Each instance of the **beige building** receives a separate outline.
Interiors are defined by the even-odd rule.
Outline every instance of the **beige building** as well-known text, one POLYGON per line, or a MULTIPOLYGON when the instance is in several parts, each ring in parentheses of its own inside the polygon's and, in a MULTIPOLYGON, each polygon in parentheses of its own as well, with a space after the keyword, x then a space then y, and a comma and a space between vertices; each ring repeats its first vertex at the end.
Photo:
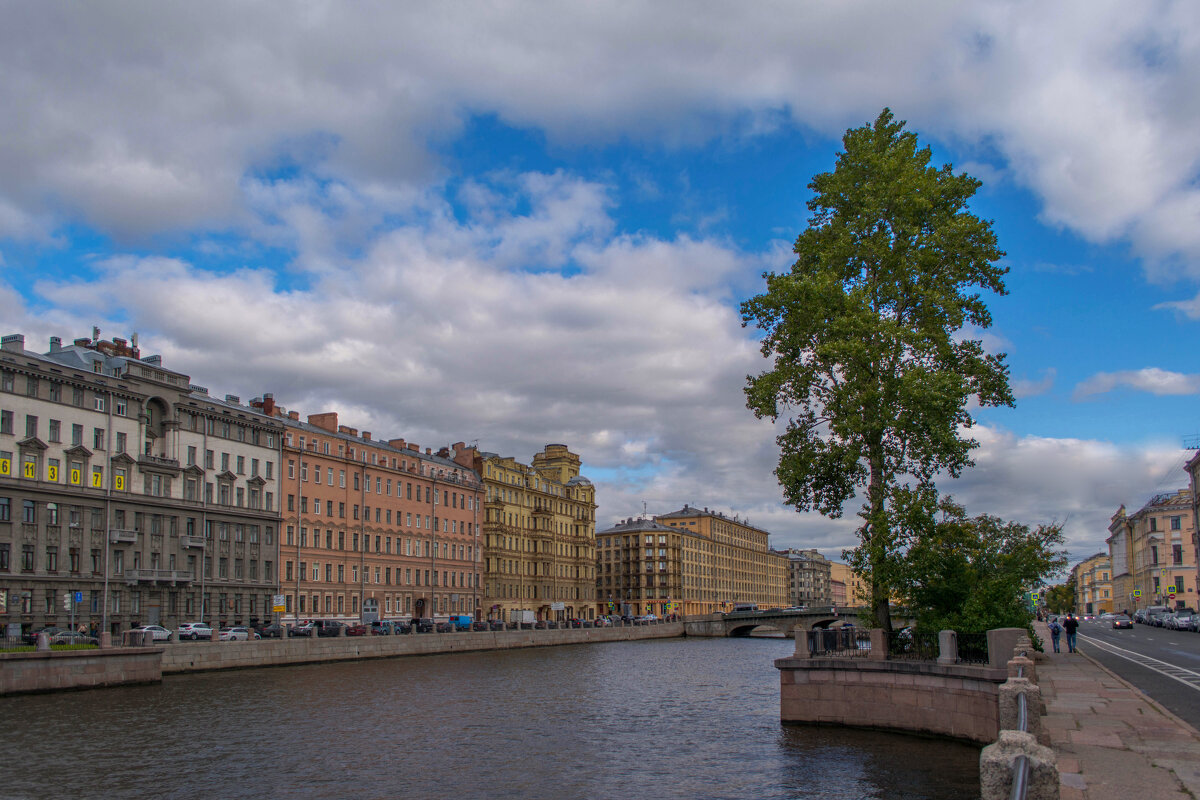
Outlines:
POLYGON ((849 565, 838 562, 830 562, 830 574, 831 584, 834 588, 831 594, 832 605, 840 606, 857 607, 869 605, 869 590, 859 575, 853 571, 849 565))
POLYGON ((683 565, 683 574, 686 581, 684 601, 686 613, 709 613, 729 610, 737 603, 756 603, 761 608, 784 607, 789 605, 788 574, 788 557, 769 549, 769 533, 736 516, 730 517, 709 508, 699 509, 685 505, 681 510, 655 517, 656 522, 697 535, 698 539, 683 539, 694 545, 683 565))
POLYGON ((1114 577, 1112 590, 1114 604, 1132 611, 1154 605, 1195 608, 1197 603, 1197 576, 1195 542, 1195 515, 1191 489, 1183 489, 1158 495, 1133 514, 1126 514, 1123 506, 1113 517, 1108 538, 1111 573, 1114 577))
MULTIPOLYGON (((1200 488, 1197 484, 1200 477, 1200 450, 1184 465, 1190 480, 1189 486, 1192 500, 1192 555, 1194 562, 1197 566, 1196 583, 1198 593, 1200 593, 1200 488)), ((1191 607, 1200 610, 1200 596, 1191 607)))
POLYGON ((483 526, 484 569, 483 618, 512 620, 514 613, 531 612, 538 620, 593 619, 597 608, 596 587, 595 492, 592 482, 580 474, 581 459, 563 444, 548 444, 527 466, 511 457, 468 449, 455 459, 464 464, 472 464, 485 486, 483 526))
POLYGON ((787 549, 777 552, 788 559, 789 593, 789 605, 812 607, 828 606, 832 604, 830 561, 815 549, 787 549))
POLYGON ((654 614, 665 617, 673 613, 691 614, 708 613, 713 605, 704 601, 712 560, 713 542, 685 528, 668 526, 643 517, 622 520, 616 526, 597 532, 597 596, 601 614, 637 615, 654 614))
MULTIPOLYGON (((1077 564, 1070 571, 1075 583, 1075 607, 1078 612, 1084 614, 1098 614, 1114 611, 1114 605, 1111 578, 1111 559, 1108 553, 1098 553, 1077 564)), ((1122 610, 1126 607, 1122 605, 1118 610, 1122 610)))
POLYGON ((229 395, 218 400, 184 374, 168 369, 157 355, 142 356, 136 338, 103 340, 94 332, 66 346, 55 336, 44 355, 25 349, 23 335, 5 336, 0 350, 0 620, 12 631, 80 623, 116 633, 138 624, 176 625, 187 620, 250 625, 272 619, 272 596, 279 590, 280 448, 282 425, 229 395))

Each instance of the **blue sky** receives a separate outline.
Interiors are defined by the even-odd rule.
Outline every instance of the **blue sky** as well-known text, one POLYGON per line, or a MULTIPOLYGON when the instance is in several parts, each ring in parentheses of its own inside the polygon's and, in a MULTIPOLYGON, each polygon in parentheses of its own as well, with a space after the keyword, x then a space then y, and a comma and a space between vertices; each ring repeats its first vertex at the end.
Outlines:
POLYGON ((217 3, 191 9, 8 4, 0 46, 0 261, 0 319, 43 350, 48 336, 130 335, 213 391, 252 397, 267 391, 301 415, 337 409, 347 424, 431 446, 467 441, 526 460, 547 441, 570 443, 598 485, 600 527, 632 514, 674 510, 685 502, 749 516, 780 546, 815 546, 832 555, 853 544, 853 522, 797 514, 779 503, 772 428, 747 413, 740 390, 746 374, 763 368, 751 330, 741 328, 737 303, 762 289, 761 272, 789 267, 791 243, 806 224, 809 180, 834 164, 842 132, 891 107, 935 154, 984 181, 971 207, 993 221, 1009 267, 1008 296, 990 299, 995 325, 982 336, 991 351, 1007 353, 1018 406, 979 412, 977 468, 946 488, 969 508, 1031 523, 1065 520, 1074 558, 1100 550, 1112 512, 1184 483, 1182 437, 1200 432, 1194 347, 1200 311, 1200 144, 1193 134, 1200 117, 1200 13, 1187 3, 911 3, 608 3, 552 7, 499 3, 451 6, 312 3, 296 16, 267 7, 217 3))

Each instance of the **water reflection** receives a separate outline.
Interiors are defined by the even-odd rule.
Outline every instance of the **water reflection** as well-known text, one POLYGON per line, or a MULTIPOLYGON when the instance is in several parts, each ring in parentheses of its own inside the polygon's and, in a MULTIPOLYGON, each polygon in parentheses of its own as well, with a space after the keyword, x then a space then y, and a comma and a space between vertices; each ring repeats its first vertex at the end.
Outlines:
POLYGON ((826 728, 781 726, 778 719, 778 674, 771 661, 790 652, 792 642, 768 639, 702 640, 695 639, 577 646, 497 653, 452 655, 181 676, 155 686, 2 699, 0 709, 10 722, 10 735, 0 742, 0 757, 11 766, 1 794, 14 797, 473 798, 900 798, 954 800, 978 796, 977 750, 969 746, 904 736, 826 728))

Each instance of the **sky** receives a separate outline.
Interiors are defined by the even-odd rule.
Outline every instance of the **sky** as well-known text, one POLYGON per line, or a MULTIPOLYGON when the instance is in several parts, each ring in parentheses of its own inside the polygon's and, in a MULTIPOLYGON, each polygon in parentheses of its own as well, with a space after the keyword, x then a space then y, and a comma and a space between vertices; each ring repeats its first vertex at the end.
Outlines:
POLYGON ((869 123, 887 106, 944 163, 983 181, 970 209, 995 224, 1010 292, 987 299, 995 324, 975 334, 1009 363, 1016 407, 977 410, 975 468, 938 486, 969 509, 1029 524, 1064 522, 1072 562, 1103 549, 1111 514, 1186 484, 1184 440, 1200 431, 1196 350, 1200 303, 1200 7, 1188 2, 877 2, 331 3, 1 3, 0 62, 0 333, 25 333, 27 348, 47 351, 49 337, 138 335, 141 347, 218 395, 262 396, 306 415, 336 409, 343 424, 436 447, 462 441, 527 462, 548 442, 568 443, 597 487, 597 527, 690 504, 735 514, 770 532, 773 547, 815 547, 835 558, 855 543, 856 505, 835 520, 785 507, 774 474, 777 431, 745 409, 744 380, 768 366, 738 304, 764 289, 763 272, 789 269, 792 243, 807 224, 810 178, 833 167, 845 129, 869 123))

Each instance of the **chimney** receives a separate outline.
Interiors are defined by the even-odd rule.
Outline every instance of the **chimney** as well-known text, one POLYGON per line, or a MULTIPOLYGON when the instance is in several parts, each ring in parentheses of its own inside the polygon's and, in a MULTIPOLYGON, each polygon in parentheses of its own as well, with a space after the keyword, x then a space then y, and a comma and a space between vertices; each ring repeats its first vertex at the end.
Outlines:
POLYGON ((262 407, 264 414, 274 417, 276 407, 272 393, 264 393, 262 407))
POLYGON ((60 337, 54 336, 50 338, 50 353, 53 354, 60 352, 62 348, 62 341, 60 337))
POLYGON ((100 330, 98 326, 93 326, 92 337, 92 341, 99 341, 100 337, 100 330))
POLYGON ((414 443, 408 443, 407 448, 412 451, 419 453, 420 448, 418 444, 414 443))
POLYGON ((228 403, 236 405, 240 405, 240 397, 236 395, 228 394, 224 398, 226 403, 228 403))
POLYGON ((400 450, 404 450, 406 446, 405 440, 402 438, 395 439, 391 439, 387 441, 388 445, 392 447, 400 450))
POLYGON ((425 454, 427 455, 431 455, 431 448, 427 447, 425 449, 425 454))
POLYGON ((9 352, 24 353, 24 338, 23 334, 12 334, 0 337, 0 350, 9 352))
POLYGON ((307 420, 309 424, 327 431, 331 433, 336 433, 339 429, 337 412, 325 412, 323 413, 308 415, 307 420))
POLYGON ((288 411, 288 418, 294 421, 299 421, 299 415, 298 411, 288 411))
POLYGON ((370 441, 371 439, 371 432, 369 431, 363 431, 362 434, 362 438, 365 440, 370 441))

